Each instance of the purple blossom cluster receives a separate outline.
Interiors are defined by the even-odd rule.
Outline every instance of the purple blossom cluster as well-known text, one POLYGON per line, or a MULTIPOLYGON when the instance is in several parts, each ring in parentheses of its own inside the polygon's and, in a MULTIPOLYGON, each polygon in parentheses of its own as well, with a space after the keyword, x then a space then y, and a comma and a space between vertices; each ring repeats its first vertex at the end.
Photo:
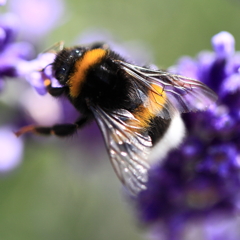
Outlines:
MULTIPOLYGON (((39 100, 38 95, 34 93, 30 86, 25 88, 21 88, 21 92, 14 89, 13 94, 8 94, 6 101, 2 93, 7 82, 11 79, 19 82, 23 79, 27 80, 37 91, 40 94, 45 94, 46 92, 43 82, 42 74, 39 70, 46 66, 55 57, 51 54, 41 54, 36 57, 35 50, 38 46, 40 37, 36 38, 31 38, 28 36, 36 36, 35 30, 43 37, 56 25, 63 11, 63 2, 60 0, 25 0, 23 1, 13 0, 8 3, 10 11, 0 15, 0 91, 3 96, 1 100, 5 101, 11 109, 11 111, 6 110, 0 105, 1 116, 4 111, 4 118, 1 118, 0 137, 0 174, 3 174, 16 168, 21 163, 24 152, 24 138, 16 138, 14 133, 20 126, 30 124, 46 124, 46 122, 53 123, 53 121, 61 121, 62 117, 62 103, 58 103, 48 96, 43 100, 39 100), (18 113, 18 118, 10 120, 13 112, 18 113), (5 119, 10 119, 6 122, 2 121, 5 119), (52 115, 55 119, 49 119, 52 115), (38 105, 33 106, 33 102, 38 105)), ((49 69, 44 72, 46 77, 49 75, 49 69)), ((0 5, 4 5, 7 1, 0 1, 0 5)), ((17 88, 20 85, 16 84, 17 88)))
POLYGON ((183 116, 188 132, 184 142, 179 148, 171 152, 163 162, 153 167, 150 171, 150 177, 146 191, 141 192, 136 200, 136 206, 141 222, 150 226, 150 238, 158 240, 186 240, 190 239, 203 240, 240 240, 239 219, 239 208, 240 198, 239 194, 240 184, 240 53, 235 51, 235 42, 233 36, 227 32, 221 32, 212 38, 212 45, 215 52, 202 52, 194 59, 184 56, 173 69, 180 74, 198 79, 210 86, 219 96, 218 102, 207 111, 187 114, 183 116))

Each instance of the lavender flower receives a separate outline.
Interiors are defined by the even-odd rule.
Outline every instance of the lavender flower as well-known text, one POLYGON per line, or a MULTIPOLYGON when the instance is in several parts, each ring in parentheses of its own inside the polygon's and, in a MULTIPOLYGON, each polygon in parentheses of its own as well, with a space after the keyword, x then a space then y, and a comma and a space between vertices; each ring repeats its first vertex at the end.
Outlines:
POLYGON ((211 240, 219 239, 230 240, 236 240, 240 238, 240 230, 236 227, 239 223, 239 206, 240 198, 239 194, 240 184, 240 103, 240 54, 234 50, 234 39, 232 35, 226 32, 221 32, 212 38, 214 52, 201 52, 195 60, 188 57, 180 59, 178 65, 174 67, 175 71, 186 76, 197 78, 208 85, 218 93, 219 101, 217 105, 213 106, 206 112, 190 113, 183 116, 189 132, 184 142, 180 148, 171 152, 161 165, 153 166, 150 172, 150 177, 147 190, 140 193, 136 200, 136 204, 140 220, 151 227, 150 239, 171 240, 204 239, 211 240))

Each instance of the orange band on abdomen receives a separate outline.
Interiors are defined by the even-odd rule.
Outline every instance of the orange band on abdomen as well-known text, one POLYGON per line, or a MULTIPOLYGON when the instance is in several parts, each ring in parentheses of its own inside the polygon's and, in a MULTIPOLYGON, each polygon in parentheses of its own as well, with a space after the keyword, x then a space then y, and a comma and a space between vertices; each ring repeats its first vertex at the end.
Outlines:
POLYGON ((141 128, 141 129, 149 127, 149 123, 151 119, 158 115, 161 110, 162 112, 163 107, 166 102, 166 93, 164 92, 162 87, 155 85, 151 84, 152 88, 153 89, 149 90, 148 95, 146 99, 143 104, 141 104, 138 108, 137 107, 133 113, 134 117, 139 121, 134 121, 129 122, 130 126, 132 124, 133 126, 141 128))

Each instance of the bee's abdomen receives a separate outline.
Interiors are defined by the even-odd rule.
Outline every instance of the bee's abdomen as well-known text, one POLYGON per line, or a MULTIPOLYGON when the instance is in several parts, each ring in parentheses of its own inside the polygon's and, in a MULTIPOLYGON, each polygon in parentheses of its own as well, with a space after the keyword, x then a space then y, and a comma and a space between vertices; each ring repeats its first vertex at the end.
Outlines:
POLYGON ((171 121, 171 119, 164 119, 160 117, 157 116, 151 119, 148 127, 147 130, 152 140, 152 144, 154 145, 160 140, 161 140, 167 131, 170 125, 171 121))

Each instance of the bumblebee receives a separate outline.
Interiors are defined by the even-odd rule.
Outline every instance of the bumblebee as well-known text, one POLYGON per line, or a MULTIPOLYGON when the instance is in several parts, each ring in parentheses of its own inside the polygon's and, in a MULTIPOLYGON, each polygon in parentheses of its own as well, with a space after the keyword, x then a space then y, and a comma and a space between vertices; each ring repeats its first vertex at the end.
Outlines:
POLYGON ((53 76, 57 79, 62 87, 58 88, 52 87, 50 79, 46 79, 45 84, 48 91, 54 97, 65 95, 81 115, 74 123, 58 124, 51 127, 29 126, 24 127, 17 132, 18 136, 26 132, 30 132, 48 135, 52 134, 62 137, 72 135, 86 124, 95 119, 102 132, 112 165, 118 177, 125 186, 134 194, 146 189, 148 178, 149 160, 153 147, 157 148, 158 155, 165 155, 169 148, 177 146, 180 142, 184 134, 184 128, 179 115, 187 112, 204 110, 217 99, 216 94, 204 84, 196 80, 164 71, 138 66, 128 62, 105 44, 98 43, 88 46, 80 46, 69 48, 60 47, 56 53, 56 57, 52 65, 53 76))

